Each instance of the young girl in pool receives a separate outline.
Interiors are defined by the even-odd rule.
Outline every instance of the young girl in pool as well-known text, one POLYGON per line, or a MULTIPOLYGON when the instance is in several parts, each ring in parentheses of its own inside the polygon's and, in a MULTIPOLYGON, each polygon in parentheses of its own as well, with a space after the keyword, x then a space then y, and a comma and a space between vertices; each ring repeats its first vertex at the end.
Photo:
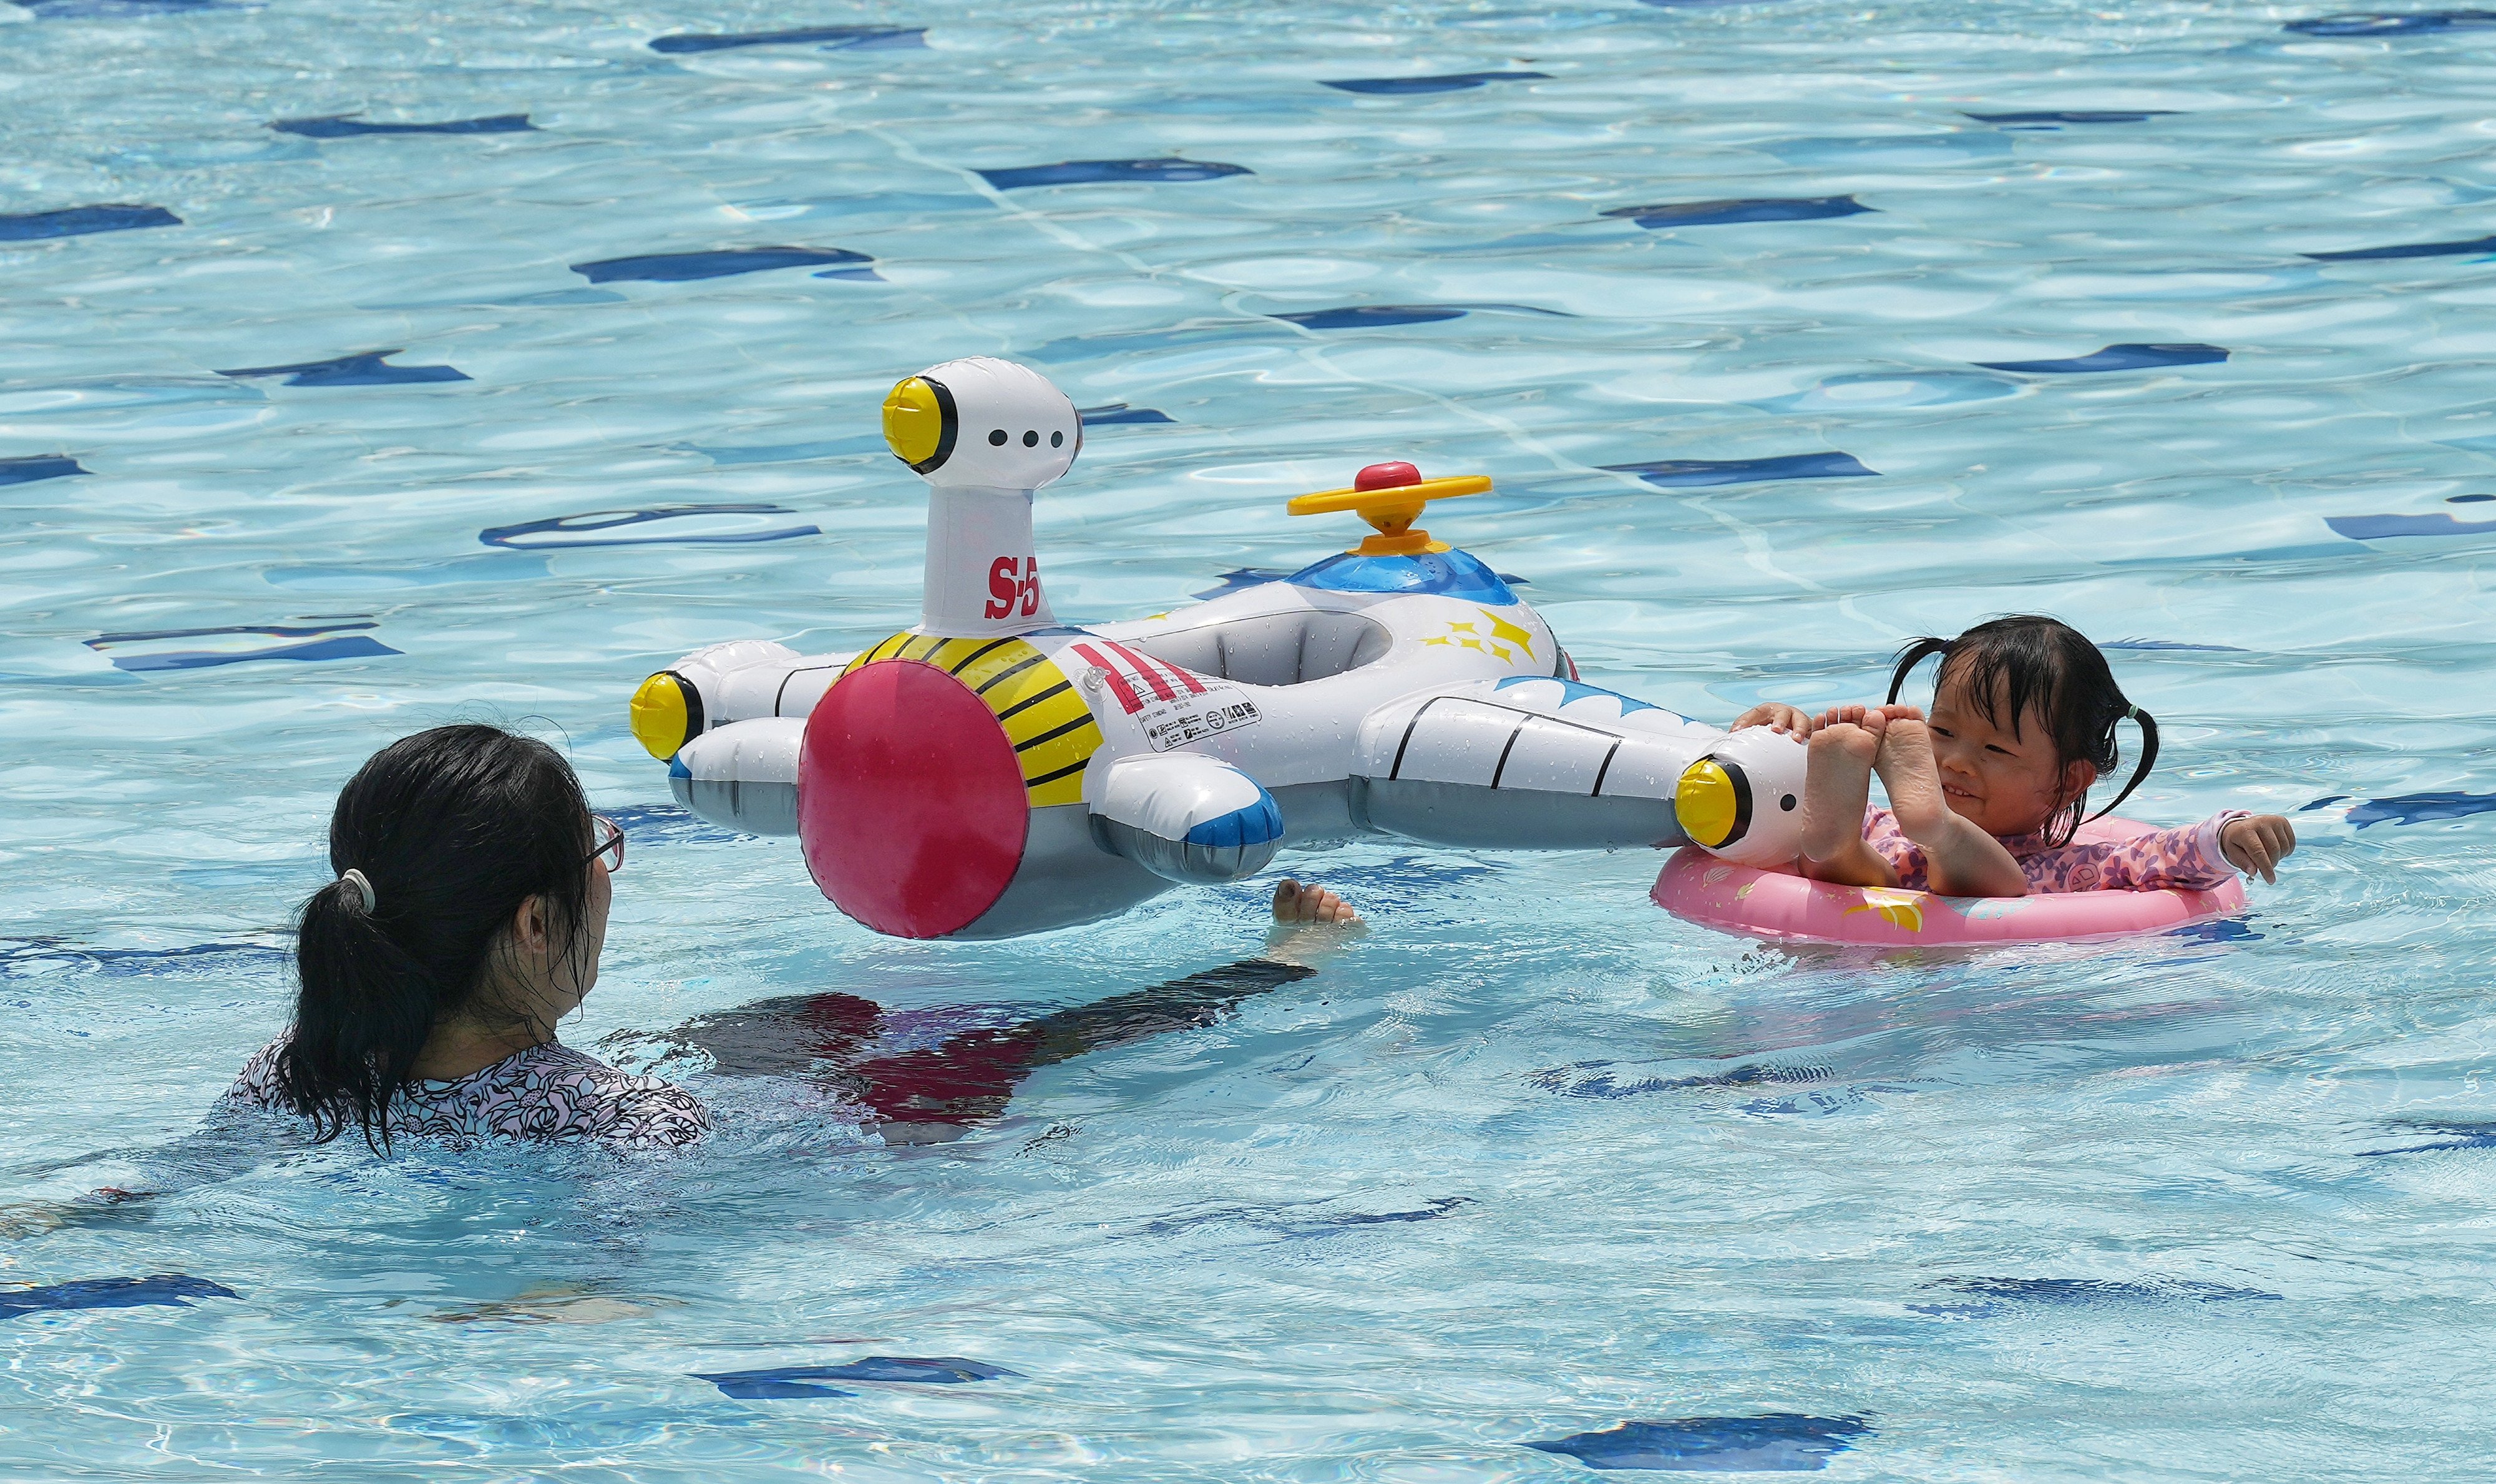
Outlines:
POLYGON ((1801 875, 1844 884, 1926 889, 1947 895, 2007 897, 2097 889, 2212 888, 2242 871, 2274 882, 2276 865, 2295 849, 2293 827, 2282 816, 2227 811, 2196 824, 2115 843, 2075 844, 2090 787, 2117 765, 2116 727, 2135 719, 2143 731, 2143 754, 2128 785, 2101 814, 2109 813, 2144 780, 2158 754, 2156 723, 2125 699, 2098 647, 2057 619, 2029 615, 1992 620, 1949 640, 1922 637, 1901 651, 1885 706, 1838 706, 1814 719, 1791 706, 1763 702, 1737 719, 1734 729, 1763 724, 1809 740, 1801 875), (1930 713, 1894 703, 1911 668, 1936 653, 1942 658, 1930 713), (1891 800, 1888 810, 1868 805, 1870 776, 1877 770, 1891 800))
MULTIPOLYGON (((296 949, 299 990, 293 1028, 251 1058, 228 1099, 307 1119, 316 1142, 356 1130, 379 1151, 400 1136, 582 1142, 618 1150, 664 1150, 699 1141, 711 1126, 702 1103, 667 1081, 624 1072, 556 1040, 556 1026, 595 986, 624 839, 617 825, 592 815, 573 768, 547 745, 484 726, 452 726, 402 738, 369 759, 341 793, 329 828, 333 880, 302 905, 296 949)), ((1286 879, 1273 895, 1274 933, 1260 963, 1306 971, 1359 916, 1333 892, 1286 879)), ((1046 1061, 1118 1041, 1106 1030, 1084 1037, 1040 1037, 1003 1087, 1046 1061)), ((866 1105, 888 1123, 895 1117, 871 1096, 866 1105)))

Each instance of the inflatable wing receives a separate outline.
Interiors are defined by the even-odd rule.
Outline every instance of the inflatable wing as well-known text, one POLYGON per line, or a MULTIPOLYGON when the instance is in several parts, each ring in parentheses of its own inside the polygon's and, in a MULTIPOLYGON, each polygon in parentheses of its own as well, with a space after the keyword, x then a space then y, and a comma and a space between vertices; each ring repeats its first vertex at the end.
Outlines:
POLYGON ((702 649, 644 681, 631 704, 636 737, 669 764, 672 791, 697 815, 755 834, 796 834, 813 878, 839 910, 876 931, 902 937, 1002 938, 1072 925, 1120 912, 1176 884, 1230 882, 1264 869, 1281 848, 1375 832, 1471 849, 1596 849, 1694 844, 1738 864, 1778 865, 1796 854, 1804 748, 1765 728, 1729 735, 1648 703, 1581 684, 1544 623, 1494 572, 1414 525, 1427 501, 1487 491, 1487 478, 1425 479, 1408 464, 1372 465, 1351 487, 1292 501, 1294 514, 1359 513, 1377 534, 1289 577, 1146 620, 1075 628, 1055 622, 1030 538, 1033 492, 1066 473, 1082 440, 1071 403, 1037 372, 981 357, 937 366, 899 385, 884 407, 888 444, 930 485, 930 527, 921 622, 853 656, 808 656, 753 640, 702 649))

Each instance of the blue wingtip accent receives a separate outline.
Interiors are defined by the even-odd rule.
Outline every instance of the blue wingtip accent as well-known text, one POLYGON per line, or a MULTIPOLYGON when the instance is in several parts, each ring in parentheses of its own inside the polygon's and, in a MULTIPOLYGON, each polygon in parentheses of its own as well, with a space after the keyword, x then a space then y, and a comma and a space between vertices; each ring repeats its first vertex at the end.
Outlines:
POLYGON ((1197 825, 1185 837, 1186 844, 1211 847, 1234 847, 1260 845, 1279 838, 1283 832, 1282 817, 1275 801, 1261 787, 1258 800, 1238 810, 1197 825))
POLYGON ((1500 681, 1495 689, 1502 691, 1517 685, 1544 683, 1556 684, 1563 688, 1562 707, 1589 697, 1608 697, 1618 702, 1622 716, 1645 709, 1664 709, 1650 703, 1601 688, 1555 676, 1516 676, 1500 681))
POLYGON ((690 780, 692 776, 687 766, 683 763, 680 753, 671 757, 669 760, 669 774, 671 779, 683 779, 690 780))

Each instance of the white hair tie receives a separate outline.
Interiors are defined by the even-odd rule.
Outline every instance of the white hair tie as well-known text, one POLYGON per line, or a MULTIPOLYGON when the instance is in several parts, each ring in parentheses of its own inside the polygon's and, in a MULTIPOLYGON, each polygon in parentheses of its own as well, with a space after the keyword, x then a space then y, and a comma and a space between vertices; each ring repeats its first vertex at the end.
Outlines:
POLYGON ((375 912, 377 903, 374 889, 368 878, 359 870, 349 869, 343 873, 339 880, 354 885, 359 894, 363 912, 369 914, 375 912))

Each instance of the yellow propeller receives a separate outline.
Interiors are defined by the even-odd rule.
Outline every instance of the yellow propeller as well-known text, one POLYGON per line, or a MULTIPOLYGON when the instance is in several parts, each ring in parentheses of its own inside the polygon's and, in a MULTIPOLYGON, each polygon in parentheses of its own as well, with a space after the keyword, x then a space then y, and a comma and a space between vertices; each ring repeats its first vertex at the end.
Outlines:
POLYGON ((1307 494, 1290 500, 1286 509, 1292 516, 1355 511, 1377 531, 1352 551, 1364 556, 1402 555, 1442 552, 1452 548, 1413 525, 1428 501, 1490 492, 1493 480, 1485 475, 1424 479, 1413 464, 1397 462, 1368 466, 1360 471, 1353 487, 1307 494))

